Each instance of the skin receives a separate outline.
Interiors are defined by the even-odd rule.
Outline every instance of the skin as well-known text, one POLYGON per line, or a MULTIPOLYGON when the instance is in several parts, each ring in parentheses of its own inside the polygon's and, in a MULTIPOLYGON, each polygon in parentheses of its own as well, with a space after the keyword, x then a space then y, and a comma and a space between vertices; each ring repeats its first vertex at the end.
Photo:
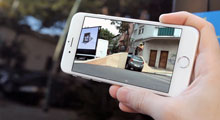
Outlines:
POLYGON ((163 23, 182 25, 192 26, 198 29, 200 33, 200 40, 192 78, 192 84, 184 91, 180 95, 173 97, 165 97, 157 95, 145 89, 139 88, 128 87, 126 86, 122 87, 114 85, 110 87, 109 91, 111 96, 119 101, 119 106, 122 111, 132 113, 139 113, 146 114, 152 116, 156 120, 216 120, 220 120, 220 49, 213 25, 205 20, 187 12, 176 12, 178 13, 164 14, 160 16, 160 21, 163 23))

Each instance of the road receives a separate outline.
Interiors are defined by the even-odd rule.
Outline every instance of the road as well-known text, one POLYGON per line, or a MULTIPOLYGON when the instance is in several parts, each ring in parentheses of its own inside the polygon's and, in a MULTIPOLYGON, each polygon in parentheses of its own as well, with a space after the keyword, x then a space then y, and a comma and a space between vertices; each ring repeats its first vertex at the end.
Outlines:
POLYGON ((9 100, 4 100, 0 99, 0 120, 74 120, 79 119, 76 112, 68 110, 56 109, 51 108, 51 110, 47 113, 43 112, 42 109, 42 108, 30 106, 27 106, 21 105, 17 103, 8 101, 9 100))
POLYGON ((169 85, 171 77, 166 76, 140 72, 133 71, 117 68, 109 67, 105 66, 101 66, 89 64, 81 63, 75 63, 73 69, 74 72, 77 72, 85 74, 99 77, 103 78, 107 78, 110 80, 112 80, 123 83, 129 83, 129 84, 138 86, 142 87, 159 91, 164 92, 168 92, 169 88, 169 85))

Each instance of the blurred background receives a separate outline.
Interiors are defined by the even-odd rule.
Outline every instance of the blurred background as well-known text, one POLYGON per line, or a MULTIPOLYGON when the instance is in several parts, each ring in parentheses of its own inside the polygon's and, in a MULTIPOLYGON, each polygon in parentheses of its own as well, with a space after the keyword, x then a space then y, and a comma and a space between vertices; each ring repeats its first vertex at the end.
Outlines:
POLYGON ((70 18, 77 12, 85 12, 102 14, 147 20, 158 21, 160 14, 184 10, 194 13, 208 20, 214 21, 214 24, 217 30, 217 35, 219 39, 220 26, 218 21, 220 20, 220 0, 134 0, 48 0, 0 0, 0 120, 7 120, 79 120, 142 120, 146 119, 149 120, 153 119, 146 115, 124 113, 119 110, 117 101, 111 98, 108 93, 108 89, 110 85, 94 82, 64 74, 59 67, 62 51, 68 29, 70 18))

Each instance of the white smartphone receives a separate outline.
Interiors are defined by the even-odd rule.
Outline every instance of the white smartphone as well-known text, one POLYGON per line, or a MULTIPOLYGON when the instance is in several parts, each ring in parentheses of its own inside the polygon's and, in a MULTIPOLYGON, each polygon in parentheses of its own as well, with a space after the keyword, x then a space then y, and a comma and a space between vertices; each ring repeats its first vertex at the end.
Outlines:
POLYGON ((83 13, 78 13, 73 16, 70 26, 63 53, 61 64, 61 68, 63 72, 91 80, 124 86, 130 86, 144 88, 148 89, 158 94, 168 96, 175 96, 179 94, 188 87, 192 71, 196 53, 199 37, 199 32, 194 27, 176 25, 164 24, 157 22, 148 21, 126 18, 116 17, 97 14, 83 13))

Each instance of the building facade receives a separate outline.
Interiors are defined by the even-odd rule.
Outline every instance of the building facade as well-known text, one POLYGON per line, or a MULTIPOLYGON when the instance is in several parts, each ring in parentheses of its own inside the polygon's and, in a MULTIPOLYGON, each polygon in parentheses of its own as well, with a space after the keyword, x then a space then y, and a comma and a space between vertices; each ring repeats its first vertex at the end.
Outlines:
POLYGON ((135 24, 134 27, 134 32, 131 37, 130 41, 131 45, 129 51, 130 54, 134 54, 136 55, 143 56, 144 59, 147 64, 152 67, 164 69, 169 70, 173 70, 174 65, 179 43, 180 38, 181 34, 181 29, 177 29, 165 27, 160 27, 151 25, 135 24), (142 50, 139 49, 141 48, 142 50))
MULTIPOLYGON (((51 60, 56 46, 57 40, 57 38, 47 35, 43 35, 39 33, 31 31, 19 33, 20 34, 17 33, 12 29, 5 26, 0 26, 0 42, 4 42, 8 46, 17 47, 14 45, 10 45, 14 43, 15 41, 19 43, 20 43, 21 47, 20 49, 22 54, 24 58, 22 62, 24 62, 25 63, 21 66, 25 69, 28 70, 38 71, 47 70, 48 62, 49 61, 51 60)), ((14 64, 12 64, 18 61, 12 59, 11 64, 10 66, 14 66, 14 64)), ((0 59, 0 64, 5 64, 1 57, 0 59)), ((9 54, 9 51, 8 53, 5 54, 9 54)))

